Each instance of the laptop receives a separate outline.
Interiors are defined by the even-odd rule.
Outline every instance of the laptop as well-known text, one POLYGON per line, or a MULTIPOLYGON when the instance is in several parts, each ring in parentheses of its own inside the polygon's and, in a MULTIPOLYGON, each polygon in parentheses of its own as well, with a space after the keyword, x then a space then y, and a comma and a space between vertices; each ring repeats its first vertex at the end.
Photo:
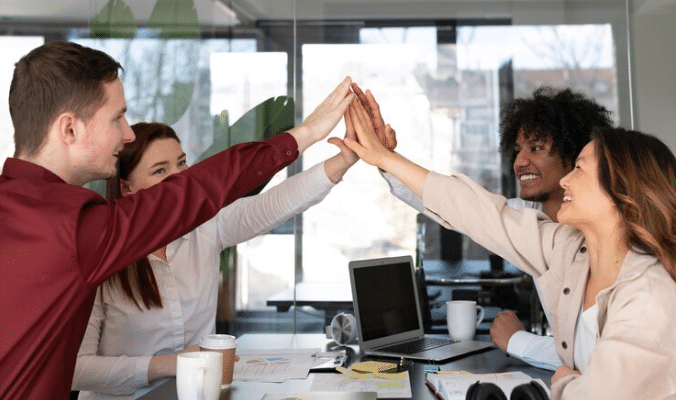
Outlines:
POLYGON ((430 336, 424 334, 422 318, 412 258, 411 256, 382 258, 353 261, 349 262, 349 269, 358 338, 360 348, 365 354, 425 361, 441 361, 470 354, 494 347, 491 342, 475 341, 454 341, 449 338, 430 336))

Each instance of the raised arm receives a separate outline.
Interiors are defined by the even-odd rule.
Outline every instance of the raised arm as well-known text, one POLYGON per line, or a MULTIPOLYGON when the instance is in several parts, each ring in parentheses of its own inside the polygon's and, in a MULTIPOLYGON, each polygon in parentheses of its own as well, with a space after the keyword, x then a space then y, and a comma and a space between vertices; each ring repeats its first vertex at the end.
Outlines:
POLYGON ((217 216, 218 236, 221 248, 229 247, 250 239, 266 232, 323 200, 335 185, 329 178, 326 169, 327 161, 318 164, 307 170, 286 179, 282 182, 259 195, 242 198, 221 210, 217 216))
POLYGON ((507 200, 502 196, 490 193, 467 177, 460 174, 445 176, 430 171, 385 148, 377 137, 365 109, 357 102, 353 102, 350 107, 350 113, 359 142, 346 138, 346 144, 356 152, 363 160, 392 174, 413 190, 415 194, 423 199, 425 213, 446 228, 456 230, 469 236, 479 244, 501 256, 524 271, 537 277, 548 269, 548 257, 563 258, 567 245, 574 247, 580 239, 580 234, 565 228, 560 241, 565 244, 553 253, 557 233, 563 229, 561 225, 552 223, 541 213, 535 210, 515 210, 507 205, 507 200))
POLYGON ((88 283, 93 286, 98 286, 110 276, 131 263, 190 231, 215 216, 220 209, 238 198, 296 159, 297 155, 313 143, 324 138, 342 118, 348 105, 355 95, 350 92, 350 78, 346 78, 317 108, 300 126, 291 130, 290 134, 278 135, 264 142, 242 143, 217 154, 184 171, 173 175, 156 185, 123 198, 111 204, 92 204, 83 209, 78 224, 77 255, 88 283))

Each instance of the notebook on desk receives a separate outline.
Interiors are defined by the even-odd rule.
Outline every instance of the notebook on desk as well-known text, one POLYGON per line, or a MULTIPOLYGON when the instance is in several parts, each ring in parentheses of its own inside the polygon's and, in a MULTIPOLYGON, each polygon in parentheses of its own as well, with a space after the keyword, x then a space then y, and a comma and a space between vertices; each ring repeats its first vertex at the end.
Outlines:
POLYGON ((359 344, 361 350, 366 354, 426 361, 441 361, 480 351, 494 346, 491 342, 471 341, 453 341, 448 338, 432 337, 424 334, 422 318, 412 258, 408 256, 353 261, 349 263, 349 269, 359 344))

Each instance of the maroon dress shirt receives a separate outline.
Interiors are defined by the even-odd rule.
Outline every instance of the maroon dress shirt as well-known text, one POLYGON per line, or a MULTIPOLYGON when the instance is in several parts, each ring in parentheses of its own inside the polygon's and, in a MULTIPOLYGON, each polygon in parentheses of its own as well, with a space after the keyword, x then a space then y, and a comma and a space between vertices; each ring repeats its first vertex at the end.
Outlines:
POLYGON ((0 183, 0 399, 68 399, 77 354, 90 315, 97 286, 126 266, 187 233, 211 218, 222 208, 258 185, 295 160, 298 155, 297 144, 290 134, 281 134, 265 142, 247 143, 235 146, 157 184, 109 204, 93 191, 66 183, 50 171, 29 162, 10 158, 5 163, 0 183))

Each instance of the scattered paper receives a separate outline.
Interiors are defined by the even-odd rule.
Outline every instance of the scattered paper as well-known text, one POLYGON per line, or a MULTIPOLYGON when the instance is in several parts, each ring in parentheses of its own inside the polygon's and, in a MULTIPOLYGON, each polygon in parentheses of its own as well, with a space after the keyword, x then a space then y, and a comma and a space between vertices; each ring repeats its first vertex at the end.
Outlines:
POLYGON ((399 373, 367 373, 354 371, 340 367, 336 369, 341 371, 341 374, 315 374, 311 387, 311 391, 316 392, 327 392, 339 390, 353 392, 376 392, 379 398, 409 398, 412 396, 409 376, 408 371, 399 373), (385 379, 379 376, 387 376, 385 379))
POLYGON ((308 377, 310 369, 317 359, 313 356, 321 350, 317 349, 285 349, 263 350, 244 350, 236 354, 241 358, 235 365, 233 380, 237 380, 271 382, 282 382, 289 379, 304 379, 308 377))
POLYGON ((428 373, 425 378, 431 388, 435 391, 438 396, 444 400, 465 400, 467 391, 470 386, 478 381, 485 383, 488 382, 493 383, 499 387, 509 396, 514 387, 534 380, 542 385, 545 391, 549 392, 548 387, 539 379, 534 379, 522 372, 513 372, 490 374, 472 374, 464 372, 459 373, 448 371, 442 371, 438 373, 428 373))

